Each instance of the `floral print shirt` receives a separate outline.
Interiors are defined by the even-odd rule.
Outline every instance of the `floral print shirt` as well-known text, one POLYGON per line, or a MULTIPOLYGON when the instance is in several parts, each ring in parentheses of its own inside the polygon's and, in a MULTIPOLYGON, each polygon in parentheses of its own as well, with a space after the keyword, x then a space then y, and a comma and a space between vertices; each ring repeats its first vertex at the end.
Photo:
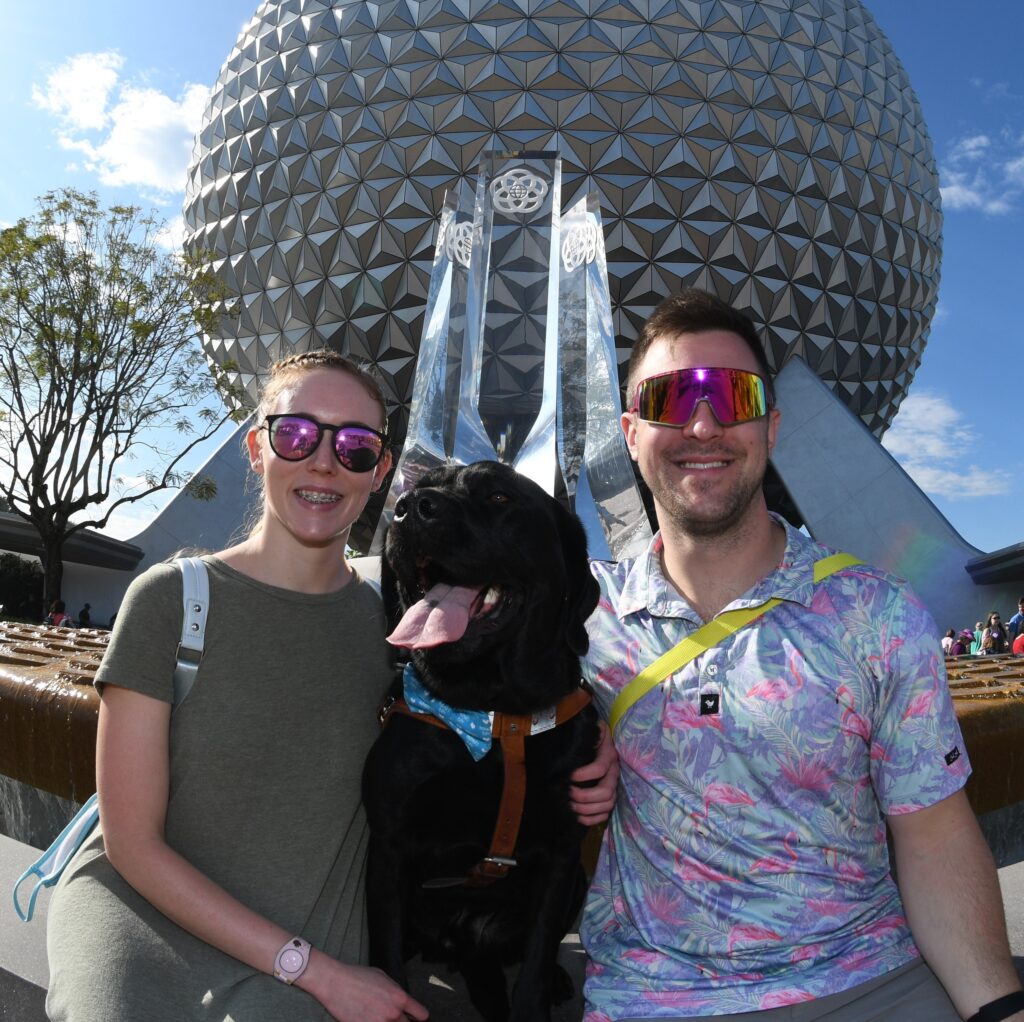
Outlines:
MULTIPOLYGON (((813 564, 831 552, 782 522, 788 533, 783 564, 726 609, 751 606, 778 596, 785 602, 702 654, 638 701, 623 719, 615 736, 621 771, 618 805, 607 829, 580 933, 589 956, 585 1022, 748 1012, 814 999, 851 988, 907 963, 918 956, 890 870, 884 818, 932 805, 959 790, 971 772, 948 690, 937 629, 928 612, 902 580, 871 567, 855 564, 814 585, 813 564)), ((593 563, 603 596, 588 624, 590 644, 584 671, 606 719, 616 695, 637 673, 704 623, 661 574, 659 535, 642 557, 619 563, 593 563)))

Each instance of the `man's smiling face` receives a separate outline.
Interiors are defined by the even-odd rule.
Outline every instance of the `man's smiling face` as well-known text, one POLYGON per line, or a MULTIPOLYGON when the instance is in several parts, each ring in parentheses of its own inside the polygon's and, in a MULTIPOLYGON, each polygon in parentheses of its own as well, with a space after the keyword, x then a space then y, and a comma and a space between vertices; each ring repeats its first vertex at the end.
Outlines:
MULTIPOLYGON (((779 414, 774 408, 760 419, 727 426, 719 423, 706 400, 699 402, 689 423, 681 427, 646 422, 630 411, 621 416, 627 445, 653 495, 662 527, 671 525, 687 536, 715 536, 731 531, 762 503, 761 488, 770 451, 775 444, 779 414)), ((718 367, 760 372, 753 354, 741 337, 729 331, 714 330, 659 339, 652 344, 634 374, 637 381, 678 369, 718 367)))

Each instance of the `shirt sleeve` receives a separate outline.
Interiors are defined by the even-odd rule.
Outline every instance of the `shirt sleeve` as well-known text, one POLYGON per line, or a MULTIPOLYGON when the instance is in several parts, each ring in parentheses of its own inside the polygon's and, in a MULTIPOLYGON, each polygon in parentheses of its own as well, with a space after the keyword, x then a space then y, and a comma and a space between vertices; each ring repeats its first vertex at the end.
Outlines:
POLYGON ((180 640, 183 612, 181 575, 177 568, 169 564, 158 564, 149 569, 132 582, 119 609, 109 644, 95 678, 95 685, 99 691, 106 684, 117 685, 172 704, 174 700, 174 673, 177 647, 180 640))
POLYGON ((884 814, 897 815, 928 807, 952 795, 965 784, 971 769, 950 694, 936 624, 915 595, 906 586, 884 585, 879 588, 887 591, 875 651, 869 658, 877 690, 870 746, 871 779, 884 814))

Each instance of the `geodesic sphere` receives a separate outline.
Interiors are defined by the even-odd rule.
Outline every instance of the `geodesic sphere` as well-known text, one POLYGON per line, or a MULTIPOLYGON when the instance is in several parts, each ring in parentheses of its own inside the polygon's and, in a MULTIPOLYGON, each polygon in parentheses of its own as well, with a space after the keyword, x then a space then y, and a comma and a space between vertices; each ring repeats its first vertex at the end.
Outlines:
MULTIPOLYGON (((256 375, 279 356, 325 343, 377 365, 400 411, 393 419, 398 441, 404 433, 439 210, 446 190, 472 174, 487 149, 558 149, 563 157, 563 209, 592 188, 601 196, 617 342, 622 357, 655 303, 685 283, 704 287, 749 313, 763 333, 773 369, 798 353, 879 437, 892 419, 920 360, 937 296, 941 235, 940 199, 930 140, 905 72, 871 16, 857 0, 427 0, 281 0, 263 3, 240 36, 213 90, 190 168, 185 210, 188 249, 206 254, 240 300, 239 312, 203 343, 212 360, 237 363, 233 376, 254 400, 256 375)), ((509 366, 526 384, 539 365, 509 366)))

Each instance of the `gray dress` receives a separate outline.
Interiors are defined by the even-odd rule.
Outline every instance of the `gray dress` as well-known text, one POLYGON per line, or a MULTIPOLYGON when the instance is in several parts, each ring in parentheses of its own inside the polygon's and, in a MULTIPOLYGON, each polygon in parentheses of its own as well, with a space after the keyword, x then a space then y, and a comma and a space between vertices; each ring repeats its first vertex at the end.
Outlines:
MULTIPOLYGON (((192 692, 171 717, 170 789, 165 831, 168 844, 240 901, 325 952, 349 963, 364 962, 366 950, 363 893, 367 829, 359 795, 363 760, 377 732, 375 711, 390 677, 382 607, 374 589, 358 579, 333 595, 306 595, 260 584, 208 556, 210 605, 204 657, 192 692)), ((60 1022, 179 1022, 211 1020, 304 1022, 329 1018, 315 999, 229 957, 191 936, 141 898, 109 865, 99 829, 80 850, 56 888, 48 910, 49 1017, 60 1022)), ((181 576, 175 567, 161 564, 144 573, 130 586, 96 684, 116 684, 172 703, 173 670, 182 617, 181 576)))

